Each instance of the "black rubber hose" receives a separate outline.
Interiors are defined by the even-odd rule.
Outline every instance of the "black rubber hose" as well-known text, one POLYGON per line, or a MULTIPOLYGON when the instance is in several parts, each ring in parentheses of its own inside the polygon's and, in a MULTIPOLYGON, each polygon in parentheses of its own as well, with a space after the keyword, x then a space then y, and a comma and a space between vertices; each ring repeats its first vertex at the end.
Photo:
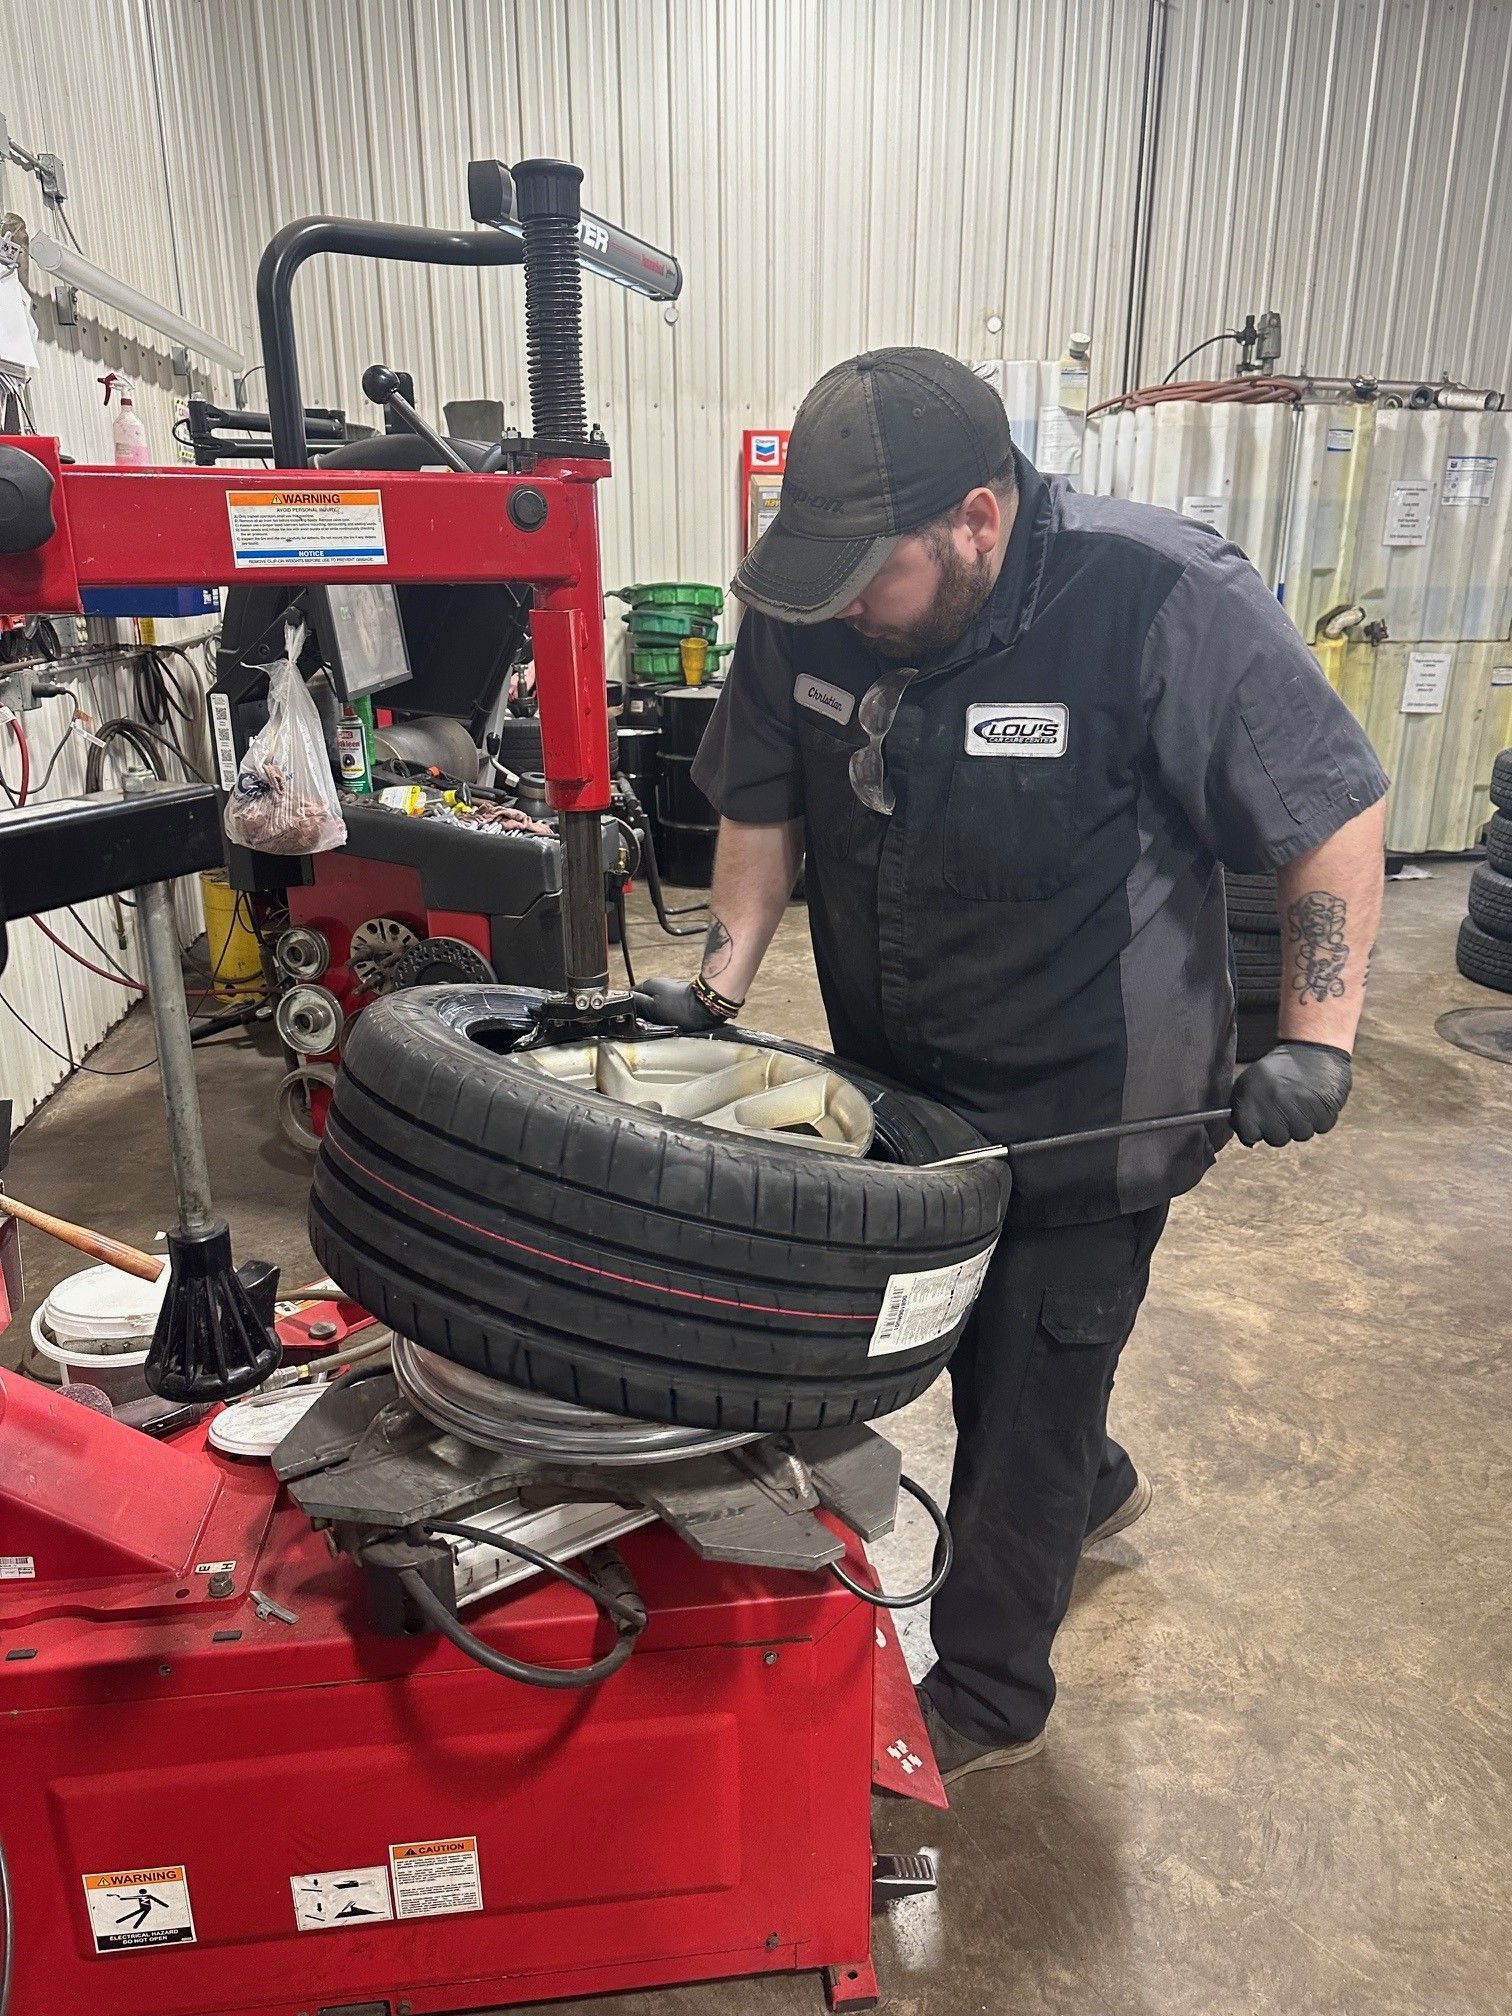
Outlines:
POLYGON ((831 1572, 847 1590, 872 1607, 888 1610, 899 1610, 915 1606, 929 1599, 941 1587, 953 1564, 954 1546, 945 1515, 927 1491, 908 1476, 902 1473, 899 1487, 922 1505, 936 1528, 937 1538, 930 1578, 921 1588, 903 1595, 893 1596, 868 1589, 854 1579, 837 1563, 831 1564, 831 1572))
POLYGON ((557 1691, 579 1690, 606 1681, 627 1662, 647 1621, 645 1607, 625 1566, 611 1549, 599 1549, 587 1559, 603 1562, 599 1578, 584 1577, 528 1547, 481 1528, 454 1522, 431 1522, 424 1531, 459 1535, 516 1555, 590 1597, 614 1621, 618 1641, 604 1657, 584 1668, 551 1668, 518 1661, 490 1647, 469 1631, 415 1568, 399 1569, 400 1580, 427 1620, 463 1653, 491 1672, 524 1684, 557 1691), (617 1591, 608 1585, 608 1576, 622 1584, 617 1591))

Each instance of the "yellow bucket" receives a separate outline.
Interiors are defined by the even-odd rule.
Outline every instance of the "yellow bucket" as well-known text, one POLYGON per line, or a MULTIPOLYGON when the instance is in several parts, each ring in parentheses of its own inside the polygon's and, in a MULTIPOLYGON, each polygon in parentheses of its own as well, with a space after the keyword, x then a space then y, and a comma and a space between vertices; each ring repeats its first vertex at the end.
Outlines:
POLYGON ((264 981, 260 944, 250 921, 250 900, 230 888, 225 870, 202 871, 200 878, 213 992, 227 998, 245 997, 262 993, 264 981))

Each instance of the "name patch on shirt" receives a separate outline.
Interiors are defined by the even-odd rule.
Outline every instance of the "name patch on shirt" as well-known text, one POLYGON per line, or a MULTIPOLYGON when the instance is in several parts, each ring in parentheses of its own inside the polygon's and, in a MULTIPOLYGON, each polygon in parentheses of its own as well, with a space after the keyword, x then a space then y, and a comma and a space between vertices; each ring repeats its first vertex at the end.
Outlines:
POLYGON ((800 675, 795 683, 794 696, 796 702, 811 711, 829 717, 841 726, 850 721, 855 708, 855 696, 847 690, 806 675, 800 675))
POLYGON ((1012 756, 1032 758, 1059 758, 1065 754, 1068 739, 1069 713, 1064 703, 1003 703, 978 703, 967 707, 964 752, 974 756, 1012 756))

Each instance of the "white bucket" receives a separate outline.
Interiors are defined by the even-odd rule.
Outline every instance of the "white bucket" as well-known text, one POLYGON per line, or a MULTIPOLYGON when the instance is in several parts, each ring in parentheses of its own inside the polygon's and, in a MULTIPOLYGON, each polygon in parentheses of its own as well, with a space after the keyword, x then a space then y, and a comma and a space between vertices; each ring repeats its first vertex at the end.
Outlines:
POLYGON ((39 1352, 60 1367, 62 1384, 78 1383, 98 1387, 117 1403, 144 1396, 147 1390, 143 1373, 158 1312, 167 1287, 168 1269, 151 1283, 104 1264, 77 1272, 56 1285, 32 1318, 31 1335, 39 1352))

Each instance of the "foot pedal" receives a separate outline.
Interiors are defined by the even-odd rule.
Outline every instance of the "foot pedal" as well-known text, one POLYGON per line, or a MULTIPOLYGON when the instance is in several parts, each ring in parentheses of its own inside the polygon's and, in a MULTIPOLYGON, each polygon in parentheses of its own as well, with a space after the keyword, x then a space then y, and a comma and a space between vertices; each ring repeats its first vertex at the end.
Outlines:
POLYGON ((872 1881, 873 1910, 879 1909, 895 1899, 933 1893, 938 1887, 937 1867, 931 1855, 923 1851, 910 1854, 884 1854, 874 1857, 872 1881))

